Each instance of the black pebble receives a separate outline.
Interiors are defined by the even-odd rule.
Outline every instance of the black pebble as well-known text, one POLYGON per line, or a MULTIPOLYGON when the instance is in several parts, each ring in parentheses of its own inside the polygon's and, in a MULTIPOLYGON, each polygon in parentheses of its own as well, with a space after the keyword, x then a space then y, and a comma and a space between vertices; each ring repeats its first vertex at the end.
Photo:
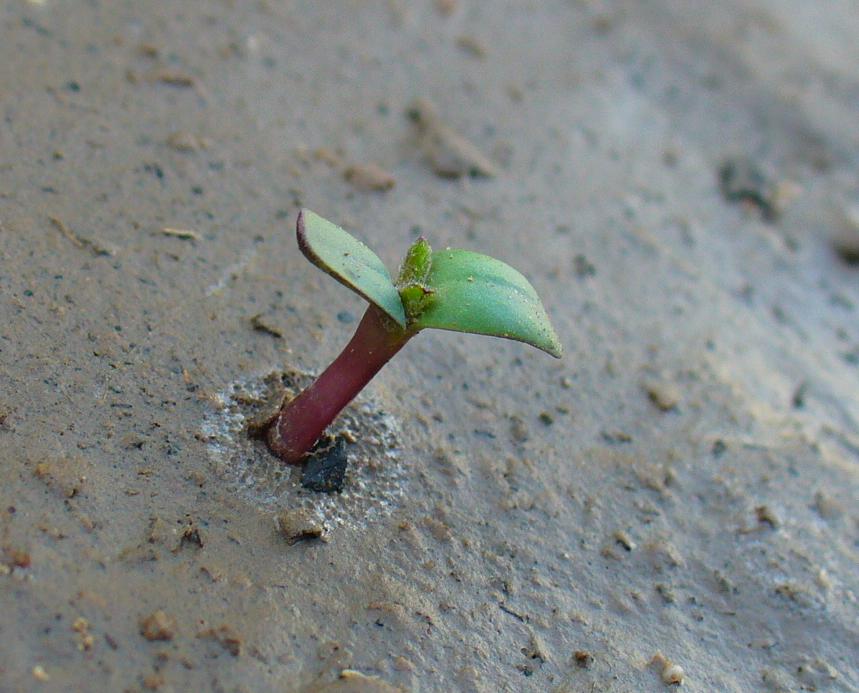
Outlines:
POLYGON ((301 483, 303 487, 311 491, 327 493, 342 492, 348 459, 345 440, 338 438, 334 444, 328 448, 314 453, 309 457, 303 469, 301 483))

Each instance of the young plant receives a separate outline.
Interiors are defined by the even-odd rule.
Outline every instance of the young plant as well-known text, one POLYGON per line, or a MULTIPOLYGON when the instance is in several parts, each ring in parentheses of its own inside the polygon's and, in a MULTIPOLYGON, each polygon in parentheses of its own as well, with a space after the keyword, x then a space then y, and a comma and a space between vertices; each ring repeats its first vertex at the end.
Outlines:
POLYGON ((297 244, 309 261, 370 302, 349 344, 313 384, 283 406, 267 432, 267 442, 273 453, 288 463, 299 463, 337 415, 410 339, 426 327, 503 337, 528 343, 560 359, 562 347, 534 288, 519 272, 497 259, 467 250, 453 249, 434 251, 422 237, 409 248, 395 284, 380 258, 362 243, 342 229, 307 209, 300 211, 297 223, 297 244))

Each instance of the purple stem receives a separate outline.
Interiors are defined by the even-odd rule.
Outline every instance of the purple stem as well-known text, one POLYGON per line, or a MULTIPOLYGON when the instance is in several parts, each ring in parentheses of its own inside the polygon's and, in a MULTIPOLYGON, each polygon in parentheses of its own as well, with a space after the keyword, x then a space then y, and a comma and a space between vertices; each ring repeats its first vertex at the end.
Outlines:
POLYGON ((365 313, 354 335, 346 347, 313 384, 284 405, 268 432, 267 439, 270 450, 285 462, 294 464, 300 462, 343 408, 355 397, 374 376, 406 343, 415 334, 395 327, 393 331, 385 326, 392 323, 372 304, 365 313))

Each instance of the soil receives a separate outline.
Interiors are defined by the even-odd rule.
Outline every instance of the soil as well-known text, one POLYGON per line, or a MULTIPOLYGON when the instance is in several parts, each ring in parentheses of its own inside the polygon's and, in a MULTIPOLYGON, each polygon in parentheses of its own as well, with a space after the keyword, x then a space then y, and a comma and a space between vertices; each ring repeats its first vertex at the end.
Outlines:
POLYGON ((669 0, 383 0, 142 3, 18 0, 0 6, 0 690, 5 691, 611 691, 859 691, 859 270, 855 261, 859 214, 859 14, 854 3, 761 0, 685 3, 669 0), (302 204, 348 229, 377 251, 392 270, 413 238, 486 252, 520 268, 542 296, 566 350, 560 362, 516 342, 430 331, 419 334, 350 407, 339 425, 351 451, 342 493, 317 494, 301 487, 299 469, 282 469, 246 431, 273 372, 319 373, 349 339, 363 302, 303 259, 294 240, 295 216, 302 204), (432 126, 409 119, 415 103, 432 105, 432 126))

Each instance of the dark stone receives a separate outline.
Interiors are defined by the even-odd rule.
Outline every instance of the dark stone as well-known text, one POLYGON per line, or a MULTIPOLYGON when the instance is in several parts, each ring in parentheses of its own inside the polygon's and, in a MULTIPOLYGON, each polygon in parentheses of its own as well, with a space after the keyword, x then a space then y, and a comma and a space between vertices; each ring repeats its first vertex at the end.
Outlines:
POLYGON ((341 492, 343 487, 348 460, 345 440, 338 438, 333 444, 323 449, 313 452, 304 465, 301 483, 304 488, 316 492, 328 493, 341 492))

